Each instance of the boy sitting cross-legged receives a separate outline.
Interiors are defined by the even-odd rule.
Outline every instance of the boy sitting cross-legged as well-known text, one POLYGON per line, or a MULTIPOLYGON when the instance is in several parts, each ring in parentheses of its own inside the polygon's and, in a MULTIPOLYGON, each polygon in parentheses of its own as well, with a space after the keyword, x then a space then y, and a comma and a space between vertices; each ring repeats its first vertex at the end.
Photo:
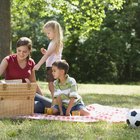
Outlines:
POLYGON ((70 75, 66 74, 68 73, 69 67, 68 63, 64 60, 60 60, 62 61, 57 61, 52 64, 52 71, 53 75, 56 80, 54 82, 54 89, 55 89, 54 93, 54 97, 56 100, 56 104, 52 107, 53 111, 54 116, 55 115, 59 113, 61 114, 59 115, 63 115, 70 116, 72 112, 72 111, 76 111, 76 110, 80 111, 80 115, 82 116, 86 116, 90 115, 90 113, 86 108, 83 102, 81 97, 77 92, 77 84, 74 78, 68 76, 70 75))

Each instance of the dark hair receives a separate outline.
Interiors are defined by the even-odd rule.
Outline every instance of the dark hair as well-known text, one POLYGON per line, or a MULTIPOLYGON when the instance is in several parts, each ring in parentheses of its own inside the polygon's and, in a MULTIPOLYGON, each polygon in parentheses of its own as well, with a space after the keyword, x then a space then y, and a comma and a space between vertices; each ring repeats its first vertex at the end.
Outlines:
POLYGON ((57 61, 52 64, 52 66, 56 66, 57 68, 65 71, 65 74, 67 74, 69 69, 69 64, 65 61, 67 60, 59 60, 61 61, 57 61))
MULTIPOLYGON (((30 52, 32 49, 32 43, 31 39, 30 39, 26 37, 21 37, 17 42, 16 48, 17 46, 17 48, 21 46, 27 46, 30 52)), ((28 60, 30 58, 30 54, 27 58, 28 60)))
POLYGON ((21 37, 17 42, 17 47, 16 45, 17 48, 21 46, 27 46, 30 51, 32 48, 32 42, 29 38, 25 37, 21 37))

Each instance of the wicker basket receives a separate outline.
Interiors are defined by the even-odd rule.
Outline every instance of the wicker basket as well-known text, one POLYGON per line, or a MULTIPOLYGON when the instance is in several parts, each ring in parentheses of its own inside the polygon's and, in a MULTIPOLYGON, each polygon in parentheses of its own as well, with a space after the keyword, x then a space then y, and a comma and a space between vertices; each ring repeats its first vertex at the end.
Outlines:
POLYGON ((0 83, 0 118, 7 117, 11 117, 21 115, 29 115, 33 114, 34 110, 34 98, 36 90, 37 85, 35 84, 37 83, 29 83, 31 84, 23 83, 16 83, 12 82, 14 83, 0 83))

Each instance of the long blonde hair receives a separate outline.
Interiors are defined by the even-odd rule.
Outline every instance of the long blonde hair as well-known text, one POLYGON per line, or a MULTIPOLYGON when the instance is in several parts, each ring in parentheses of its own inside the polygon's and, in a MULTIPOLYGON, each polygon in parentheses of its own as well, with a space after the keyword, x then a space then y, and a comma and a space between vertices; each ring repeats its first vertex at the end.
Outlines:
POLYGON ((43 27, 43 29, 44 33, 47 28, 52 28, 54 30, 55 36, 54 40, 56 44, 57 48, 56 46, 56 50, 57 54, 62 48, 63 50, 63 31, 60 25, 57 21, 51 20, 52 21, 48 21, 43 27))

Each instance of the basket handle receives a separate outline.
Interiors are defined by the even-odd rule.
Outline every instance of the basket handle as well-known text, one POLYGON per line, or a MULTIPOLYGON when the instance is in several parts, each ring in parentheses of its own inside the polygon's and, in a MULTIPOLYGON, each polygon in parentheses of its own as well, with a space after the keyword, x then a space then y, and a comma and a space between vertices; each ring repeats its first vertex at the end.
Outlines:
POLYGON ((25 78, 25 80, 27 84, 27 89, 30 90, 31 88, 31 83, 29 79, 27 78, 25 78))
POLYGON ((31 88, 31 83, 27 83, 27 89, 30 90, 31 88))
POLYGON ((5 90, 7 89, 7 85, 5 81, 3 80, 1 80, 2 86, 3 84, 2 89, 5 90))
POLYGON ((7 88, 7 84, 5 84, 7 83, 3 84, 3 90, 6 90, 7 88))

